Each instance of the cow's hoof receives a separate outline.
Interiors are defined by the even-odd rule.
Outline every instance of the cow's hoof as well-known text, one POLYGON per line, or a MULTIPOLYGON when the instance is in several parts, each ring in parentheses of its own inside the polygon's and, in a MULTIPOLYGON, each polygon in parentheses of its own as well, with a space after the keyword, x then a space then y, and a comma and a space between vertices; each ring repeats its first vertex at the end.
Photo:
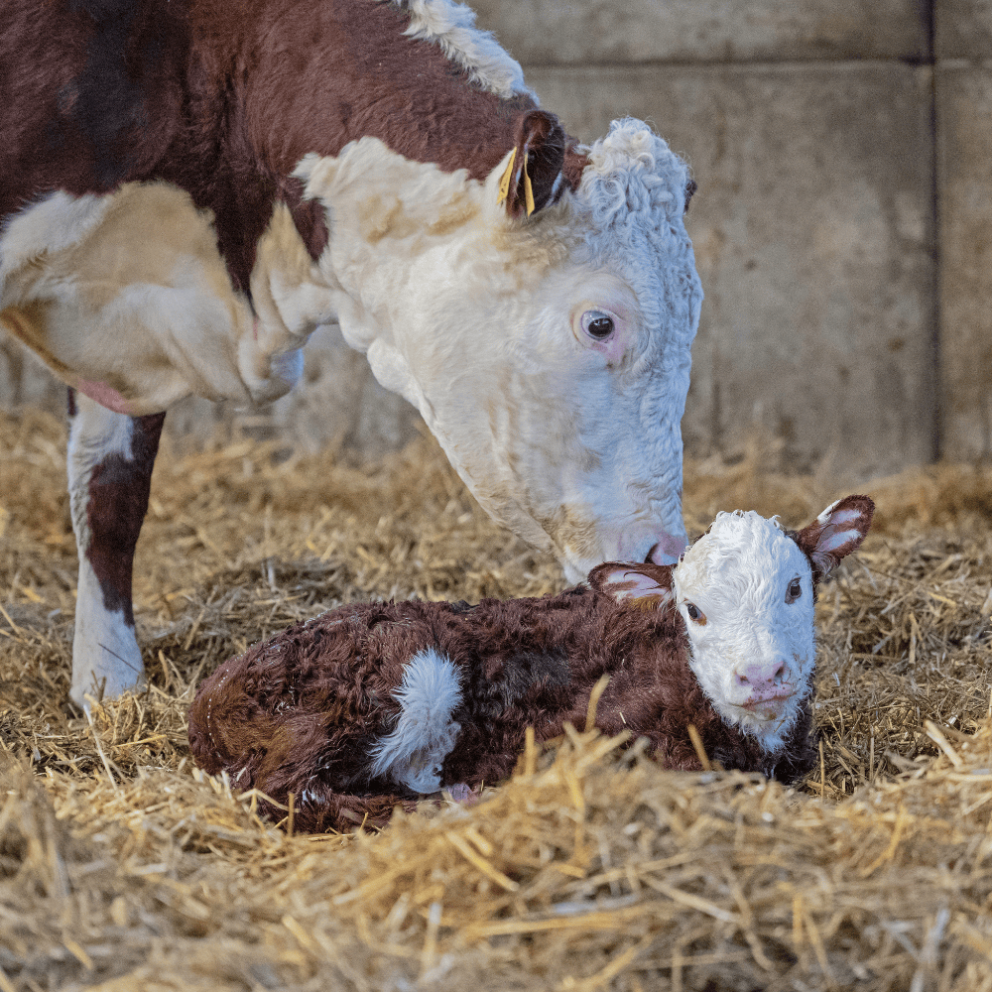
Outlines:
POLYGON ((106 669, 99 671, 89 668, 80 673, 74 672, 69 694, 70 702, 82 712, 89 712, 93 703, 100 703, 118 697, 126 692, 138 693, 146 690, 147 682, 142 666, 136 670, 133 665, 106 669))

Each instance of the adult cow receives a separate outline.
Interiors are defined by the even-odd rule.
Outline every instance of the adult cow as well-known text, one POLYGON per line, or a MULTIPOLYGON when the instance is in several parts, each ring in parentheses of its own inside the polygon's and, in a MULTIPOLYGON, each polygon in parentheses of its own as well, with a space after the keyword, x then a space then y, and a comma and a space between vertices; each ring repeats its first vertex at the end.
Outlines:
POLYGON ((591 147, 579 147, 525 87, 519 65, 452 0, 3 0, 0 40, 0 321, 70 386, 69 490, 80 559, 71 698, 78 704, 98 683, 113 695, 142 682, 131 602, 131 570, 165 409, 188 394, 263 403, 287 392, 301 375, 301 346, 317 325, 338 321, 348 344, 365 352, 377 379, 415 404, 473 494, 494 518, 559 557, 573 581, 607 558, 671 563, 682 549, 680 426, 702 293, 682 218, 691 186, 685 165, 641 121, 622 121, 591 147))

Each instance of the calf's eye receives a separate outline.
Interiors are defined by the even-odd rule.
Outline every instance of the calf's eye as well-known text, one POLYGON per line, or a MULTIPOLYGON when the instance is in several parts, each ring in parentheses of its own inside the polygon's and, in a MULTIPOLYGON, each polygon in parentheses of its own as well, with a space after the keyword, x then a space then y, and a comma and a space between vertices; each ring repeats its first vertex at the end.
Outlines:
POLYGON ((584 331, 593 339, 601 341, 609 337, 614 332, 614 320, 609 314, 596 310, 591 310, 583 313, 581 319, 581 325, 584 331))
POLYGON ((704 625, 707 623, 707 619, 704 613, 694 604, 690 602, 686 602, 686 611, 690 619, 694 622, 700 625, 704 625))
POLYGON ((786 599, 786 603, 791 604, 800 598, 802 593, 802 586, 799 578, 794 578, 790 583, 787 590, 786 599))

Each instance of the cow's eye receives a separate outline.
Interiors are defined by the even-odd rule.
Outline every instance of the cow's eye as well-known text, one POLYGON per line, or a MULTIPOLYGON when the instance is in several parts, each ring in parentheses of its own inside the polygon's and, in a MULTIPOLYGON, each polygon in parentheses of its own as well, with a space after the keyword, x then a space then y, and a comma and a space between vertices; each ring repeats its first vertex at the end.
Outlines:
POLYGON ((785 600, 788 605, 798 600, 802 594, 802 587, 800 579, 796 576, 790 583, 788 587, 785 600))
POLYGON ((690 619, 697 624, 704 625, 707 623, 707 619, 704 613, 694 604, 690 602, 686 602, 686 611, 690 619))
POLYGON ((581 326, 588 335, 596 340, 602 341, 609 337, 614 331, 614 320, 609 314, 596 310, 590 310, 583 313, 581 319, 581 326))

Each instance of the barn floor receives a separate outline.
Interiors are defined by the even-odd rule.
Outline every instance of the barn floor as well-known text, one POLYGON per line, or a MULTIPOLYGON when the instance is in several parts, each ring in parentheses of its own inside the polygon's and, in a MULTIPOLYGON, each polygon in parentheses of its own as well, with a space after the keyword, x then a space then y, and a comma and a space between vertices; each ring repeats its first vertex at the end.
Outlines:
MULTIPOLYGON (((397 819, 380 835, 300 837, 257 820, 250 801, 191 767, 184 714, 195 682, 223 659, 292 621, 352 598, 536 595, 562 585, 559 568, 488 522, 429 440, 363 470, 331 455, 288 459, 272 445, 234 440, 204 452, 163 451, 139 551, 135 598, 151 688, 80 718, 66 709, 76 562, 64 486, 64 429, 59 420, 28 412, 0 417, 0 990, 18 990, 552 990, 992 990, 992 631, 992 470, 945 466, 865 485, 879 507, 873 534, 822 595, 817 717, 822 731, 822 767, 795 791, 738 775, 669 773, 611 741, 576 731, 552 752, 526 755, 517 777, 476 806, 435 808, 397 819)), ((702 530, 716 510, 750 506, 799 526, 851 488, 833 478, 776 475, 774 449, 764 448, 734 465, 687 465, 685 499, 691 529, 702 530)))

